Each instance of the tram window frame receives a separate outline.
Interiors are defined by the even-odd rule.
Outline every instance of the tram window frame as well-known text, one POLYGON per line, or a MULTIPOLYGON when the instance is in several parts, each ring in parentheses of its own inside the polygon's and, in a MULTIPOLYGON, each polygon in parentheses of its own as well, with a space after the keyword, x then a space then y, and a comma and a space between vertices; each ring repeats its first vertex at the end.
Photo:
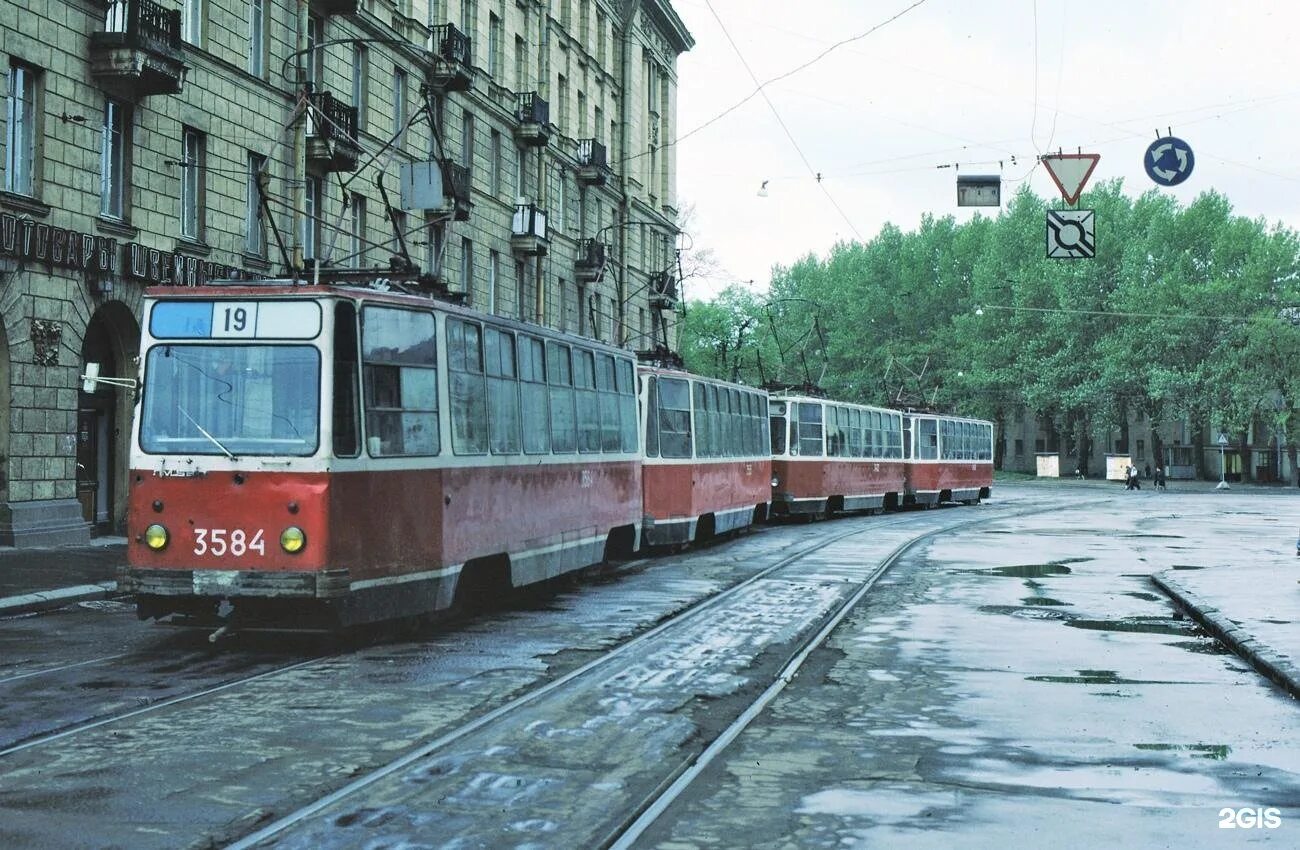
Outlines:
POLYGON ((577 431, 577 446, 579 453, 592 454, 601 453, 601 434, 599 396, 596 387, 595 364, 595 353, 589 349, 575 347, 572 352, 577 431))
POLYGON ((438 338, 436 318, 432 311, 367 304, 361 310, 361 362, 363 389, 362 394, 367 454, 376 458, 399 456, 437 456, 441 451, 441 442, 438 375, 438 338), (392 319, 400 314, 408 327, 385 323, 384 317, 392 319), (409 336, 412 329, 428 333, 421 336, 409 336), (417 444, 416 450, 406 451, 411 443, 417 444), (409 334, 405 340, 398 338, 403 333, 409 334), (416 436, 424 443, 411 439, 416 436))
POLYGON ((599 400, 601 431, 601 451, 607 453, 617 453, 621 451, 621 421, 615 374, 615 359, 611 354, 597 353, 595 357, 597 391, 599 400))
POLYGON ((657 406, 657 377, 650 375, 646 377, 645 402, 645 457, 659 457, 659 440, 657 406))
POLYGON ((571 454, 577 452, 577 420, 572 375, 572 352, 569 345, 548 340, 546 344, 549 421, 551 452, 557 454, 571 454), (559 421, 567 415, 567 423, 559 421))
POLYGON ((552 442, 550 430, 549 392, 547 386, 547 355, 544 341, 537 337, 522 333, 517 335, 517 346, 519 354, 519 388, 521 400, 520 421, 523 434, 523 453, 533 455, 550 453, 552 442), (539 427, 529 427, 534 423, 538 423, 539 427))
POLYGON ((447 317, 447 335, 451 438, 453 453, 460 456, 484 455, 488 453, 487 402, 486 377, 484 373, 483 330, 481 324, 473 320, 447 317))
POLYGON ((696 454, 700 457, 713 457, 713 449, 709 425, 708 386, 705 382, 692 382, 692 389, 694 432, 697 436, 696 443, 696 454))
POLYGON ((660 454, 663 458, 680 459, 688 459, 694 457, 693 448, 691 410, 691 390, 687 379, 661 378, 658 405, 660 454), (664 391, 671 388, 671 394, 664 391))
POLYGON ((916 419, 917 427, 916 441, 917 445, 917 460, 939 460, 938 425, 938 420, 931 418, 916 419))
POLYGON ((824 424, 823 403, 799 402, 797 413, 799 454, 802 457, 825 457, 824 424), (816 414, 805 419, 805 411, 816 414))
POLYGON ((487 385, 488 435, 489 451, 495 455, 515 455, 521 452, 521 422, 523 421, 520 396, 520 366, 514 334, 508 330, 488 324, 484 326, 483 342, 487 385))
MULTIPOLYGON (((789 440, 789 422, 788 415, 783 413, 773 413, 771 409, 771 403, 769 399, 768 422, 768 454, 774 456, 784 456, 788 454, 789 440), (778 440, 772 440, 773 436, 779 436, 778 440)), ((788 411, 789 407, 787 404, 784 408, 788 411)))
POLYGON ((360 355, 357 311, 354 302, 342 300, 335 303, 333 339, 333 383, 331 399, 331 420, 332 424, 331 447, 335 457, 358 457, 361 452, 361 422, 360 355))
POLYGON ((639 431, 637 418, 638 412, 636 393, 635 366, 631 359, 615 359, 615 370, 616 390, 619 396, 620 433, 621 449, 622 453, 635 453, 639 451, 639 431))

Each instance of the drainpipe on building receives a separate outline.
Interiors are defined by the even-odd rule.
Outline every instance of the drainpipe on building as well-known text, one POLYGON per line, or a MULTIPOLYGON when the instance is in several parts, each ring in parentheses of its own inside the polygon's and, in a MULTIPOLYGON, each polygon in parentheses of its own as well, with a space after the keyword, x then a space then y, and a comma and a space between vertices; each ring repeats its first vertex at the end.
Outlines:
MULTIPOLYGON (((299 118, 301 127, 294 130, 293 165, 293 206, 296 222, 292 256, 292 275, 294 283, 298 283, 304 260, 302 240, 304 229, 309 226, 306 220, 306 112, 299 118)), ((310 62, 313 58, 303 52, 307 49, 309 18, 309 0, 297 0, 297 26, 295 50, 298 60, 296 68, 297 77, 292 88, 295 98, 301 97, 306 76, 304 62, 310 62)))
POLYGON ((620 82, 622 95, 620 101, 620 143, 618 156, 620 192, 619 201, 619 239, 616 284, 616 327, 613 343, 619 345, 626 344, 626 300, 628 267, 627 258, 628 229, 630 218, 628 160, 630 149, 631 112, 633 97, 631 86, 631 50, 635 20, 641 8, 640 0, 627 0, 623 5, 623 32, 620 41, 620 82))

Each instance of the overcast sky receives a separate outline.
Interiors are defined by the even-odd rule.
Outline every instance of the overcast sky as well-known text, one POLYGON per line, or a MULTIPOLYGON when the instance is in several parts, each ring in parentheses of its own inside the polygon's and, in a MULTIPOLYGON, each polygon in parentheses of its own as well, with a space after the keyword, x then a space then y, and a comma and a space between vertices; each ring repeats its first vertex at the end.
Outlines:
MULTIPOLYGON (((1195 151, 1194 174, 1179 187, 1163 189, 1184 204, 1211 187, 1227 196, 1240 214, 1300 228, 1300 4, 1291 0, 1088 0, 924 0, 914 9, 763 91, 736 110, 678 143, 678 204, 695 207, 691 229, 697 246, 711 248, 726 272, 710 285, 688 284, 687 298, 709 298, 731 280, 766 286, 774 264, 788 265, 810 252, 823 257, 837 241, 870 240, 887 221, 912 230, 926 213, 966 220, 976 211, 956 207, 953 164, 964 174, 1002 174, 1004 204, 1026 178, 1038 195, 1060 197, 1036 156, 1059 149, 1102 155, 1091 181, 1121 177, 1130 196, 1155 187, 1141 166, 1146 146, 1169 128, 1195 151), (766 179, 768 197, 757 196, 766 179)), ((672 0, 697 42, 679 61, 679 139, 755 91, 753 76, 765 82, 811 60, 837 41, 865 33, 914 4, 914 0, 672 0)))

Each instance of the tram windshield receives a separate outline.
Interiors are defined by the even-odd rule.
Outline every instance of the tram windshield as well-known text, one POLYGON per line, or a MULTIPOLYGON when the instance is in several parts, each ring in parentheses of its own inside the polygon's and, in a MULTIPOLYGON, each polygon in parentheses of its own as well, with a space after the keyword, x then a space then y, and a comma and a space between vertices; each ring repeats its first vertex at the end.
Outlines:
POLYGON ((315 347, 302 345, 195 345, 157 344, 148 351, 144 379, 140 441, 143 451, 157 454, 310 456, 318 447, 320 355, 315 347))

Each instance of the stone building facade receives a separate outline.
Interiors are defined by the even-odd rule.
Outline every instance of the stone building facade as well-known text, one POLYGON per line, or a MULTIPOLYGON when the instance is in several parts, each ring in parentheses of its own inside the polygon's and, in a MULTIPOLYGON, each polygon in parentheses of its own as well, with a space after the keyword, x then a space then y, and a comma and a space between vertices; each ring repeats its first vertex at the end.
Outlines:
POLYGON ((0 423, 0 545, 68 544, 124 527, 132 390, 108 385, 83 393, 80 377, 91 362, 106 376, 135 376, 143 287, 236 277, 420 278, 460 294, 477 308, 640 349, 669 343, 676 274, 676 58, 694 43, 668 0, 28 0, 0 4, 0 29, 7 70, 6 107, 0 117, 0 399, 11 414, 0 423))

